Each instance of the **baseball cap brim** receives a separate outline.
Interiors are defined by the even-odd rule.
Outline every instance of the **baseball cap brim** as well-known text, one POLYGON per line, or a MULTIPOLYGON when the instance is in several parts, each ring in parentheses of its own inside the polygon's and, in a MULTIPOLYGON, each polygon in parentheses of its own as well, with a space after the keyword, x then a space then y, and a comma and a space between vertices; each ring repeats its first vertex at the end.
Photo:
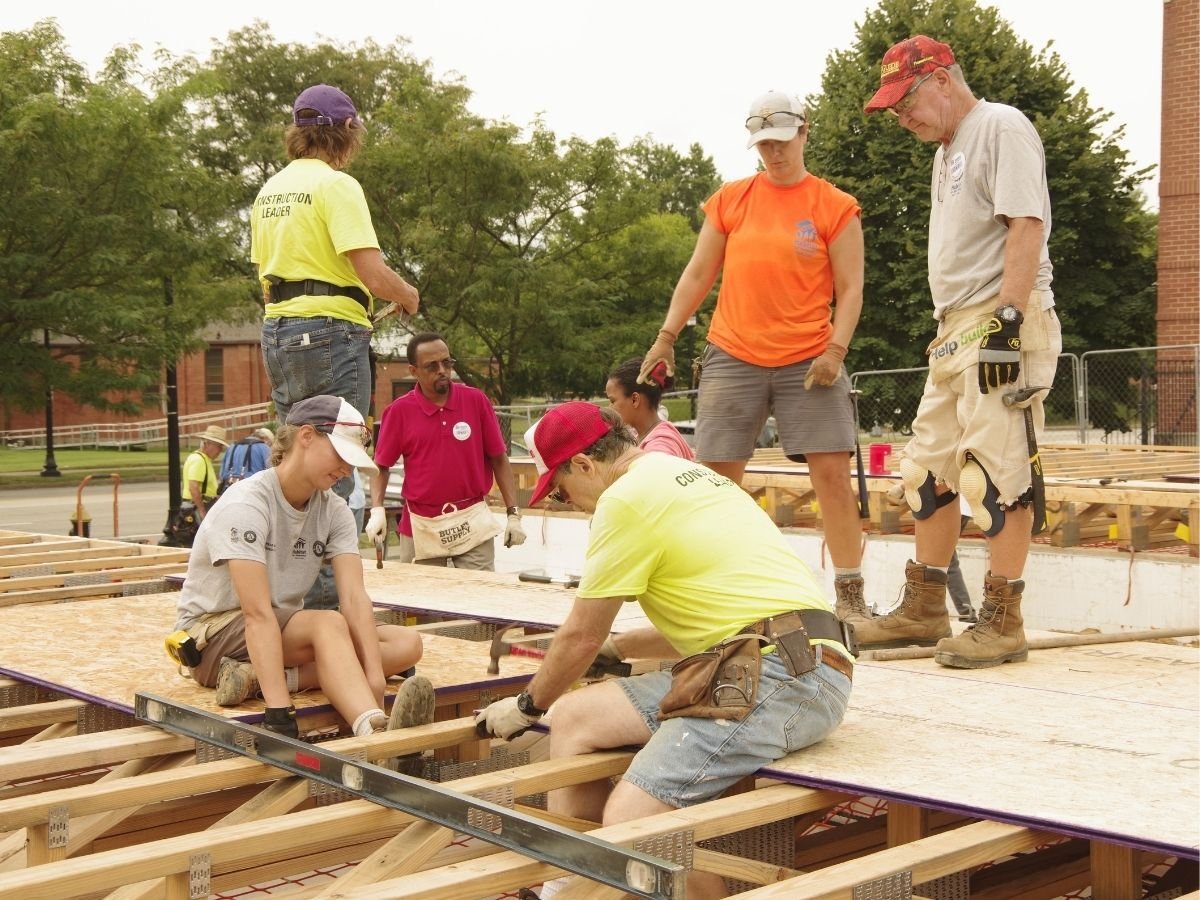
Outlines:
POLYGON ((873 113, 890 108, 902 99, 918 76, 914 74, 912 77, 890 82, 881 86, 864 107, 864 112, 873 113))
POLYGON ((353 466, 366 469, 372 472, 378 472, 378 468, 370 456, 359 443, 334 433, 329 433, 328 436, 334 448, 343 460, 353 466))
POLYGON ((795 138, 799 131, 799 126, 783 126, 785 127, 765 128, 752 134, 747 143, 747 149, 751 148, 760 142, 769 140, 787 142, 795 138))
POLYGON ((554 470, 548 470, 540 476, 535 486, 529 505, 533 506, 545 499, 551 492, 553 488, 552 482, 553 480, 554 470))

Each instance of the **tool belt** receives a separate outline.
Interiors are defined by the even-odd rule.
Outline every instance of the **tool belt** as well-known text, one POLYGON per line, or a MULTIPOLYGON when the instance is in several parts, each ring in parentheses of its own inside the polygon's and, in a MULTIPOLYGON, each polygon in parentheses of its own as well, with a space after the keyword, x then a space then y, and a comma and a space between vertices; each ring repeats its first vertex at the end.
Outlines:
POLYGON ((344 296, 352 298, 365 309, 369 309, 370 299, 367 293, 357 286, 341 286, 315 279, 308 279, 296 281, 285 281, 268 275, 269 286, 267 292, 268 302, 280 302, 303 296, 344 296))
MULTIPOLYGON (((682 716, 739 720, 748 715, 756 701, 761 671, 762 646, 773 645, 790 676, 797 677, 813 670, 817 663, 811 640, 826 639, 841 643, 851 654, 858 655, 852 627, 843 623, 830 612, 819 610, 803 610, 785 613, 755 622, 706 651, 686 657, 672 667, 671 687, 660 703, 659 721, 682 716)), ((850 677, 853 665, 837 652, 822 655, 825 662, 850 677)))

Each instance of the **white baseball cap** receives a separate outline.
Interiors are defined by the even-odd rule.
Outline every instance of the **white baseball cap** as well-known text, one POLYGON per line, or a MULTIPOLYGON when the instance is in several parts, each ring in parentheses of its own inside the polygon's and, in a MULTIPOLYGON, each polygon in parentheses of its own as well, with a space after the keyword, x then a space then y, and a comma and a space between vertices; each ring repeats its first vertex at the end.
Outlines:
POLYGON ((768 91, 754 100, 750 107, 745 126, 751 135, 746 145, 748 149, 765 140, 782 141, 790 141, 796 136, 800 128, 806 121, 806 109, 800 98, 777 91, 768 91))
POLYGON ((285 424, 296 426, 308 424, 328 435, 333 446, 343 460, 353 466, 377 472, 377 468, 366 449, 371 444, 371 435, 360 413, 342 398, 330 395, 318 395, 298 402, 290 409, 285 424))

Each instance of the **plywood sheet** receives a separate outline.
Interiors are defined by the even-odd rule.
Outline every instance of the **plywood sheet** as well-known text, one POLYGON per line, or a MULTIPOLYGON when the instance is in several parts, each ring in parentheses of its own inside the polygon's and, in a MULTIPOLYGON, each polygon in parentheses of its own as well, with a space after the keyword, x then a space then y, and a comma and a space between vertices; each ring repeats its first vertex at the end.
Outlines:
POLYGON ((1197 857, 1200 846, 1200 695, 1200 649, 1154 643, 1133 643, 1100 647, 1078 647, 1034 652, 1026 663, 972 671, 942 668, 931 660, 858 664, 846 721, 827 741, 779 760, 770 770, 787 780, 811 786, 849 788, 921 805, 1069 834, 1197 857))
MULTIPOLYGON (((0 674, 50 687, 66 694, 126 712, 132 712, 136 691, 148 691, 225 716, 244 717, 262 711, 262 701, 250 701, 235 710, 223 710, 212 702, 213 692, 180 675, 163 650, 163 638, 174 628, 178 593, 169 593, 0 609, 0 674)), ((489 644, 424 634, 425 654, 417 669, 432 681, 436 689, 464 689, 525 681, 536 670, 539 661, 520 657, 505 658, 500 676, 487 675, 489 644)), ((328 702, 321 692, 311 691, 294 697, 298 709, 328 707, 328 702)))
MULTIPOLYGON (((482 621, 555 627, 563 623, 575 599, 575 593, 560 586, 521 582, 515 574, 471 571, 388 562, 383 569, 374 569, 374 563, 367 561, 363 568, 368 592, 374 602, 402 608, 419 614, 440 615, 457 618, 474 618, 482 621)), ((624 631, 651 625, 636 603, 626 603, 618 614, 613 630, 624 631)))

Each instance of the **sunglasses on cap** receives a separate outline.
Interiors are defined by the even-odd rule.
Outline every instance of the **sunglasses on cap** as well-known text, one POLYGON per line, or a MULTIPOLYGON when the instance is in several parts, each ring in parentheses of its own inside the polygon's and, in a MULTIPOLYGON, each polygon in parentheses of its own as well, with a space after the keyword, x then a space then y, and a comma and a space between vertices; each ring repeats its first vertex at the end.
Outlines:
POLYGON ((371 431, 363 423, 357 422, 341 422, 335 421, 315 424, 312 426, 318 431, 327 435, 332 434, 334 428, 338 426, 355 429, 359 429, 361 433, 361 442, 364 449, 369 448, 372 442, 372 438, 371 431))
POLYGON ((786 111, 778 111, 765 115, 752 115, 746 119, 745 126, 752 135, 765 128, 799 127, 806 122, 804 115, 786 111))

